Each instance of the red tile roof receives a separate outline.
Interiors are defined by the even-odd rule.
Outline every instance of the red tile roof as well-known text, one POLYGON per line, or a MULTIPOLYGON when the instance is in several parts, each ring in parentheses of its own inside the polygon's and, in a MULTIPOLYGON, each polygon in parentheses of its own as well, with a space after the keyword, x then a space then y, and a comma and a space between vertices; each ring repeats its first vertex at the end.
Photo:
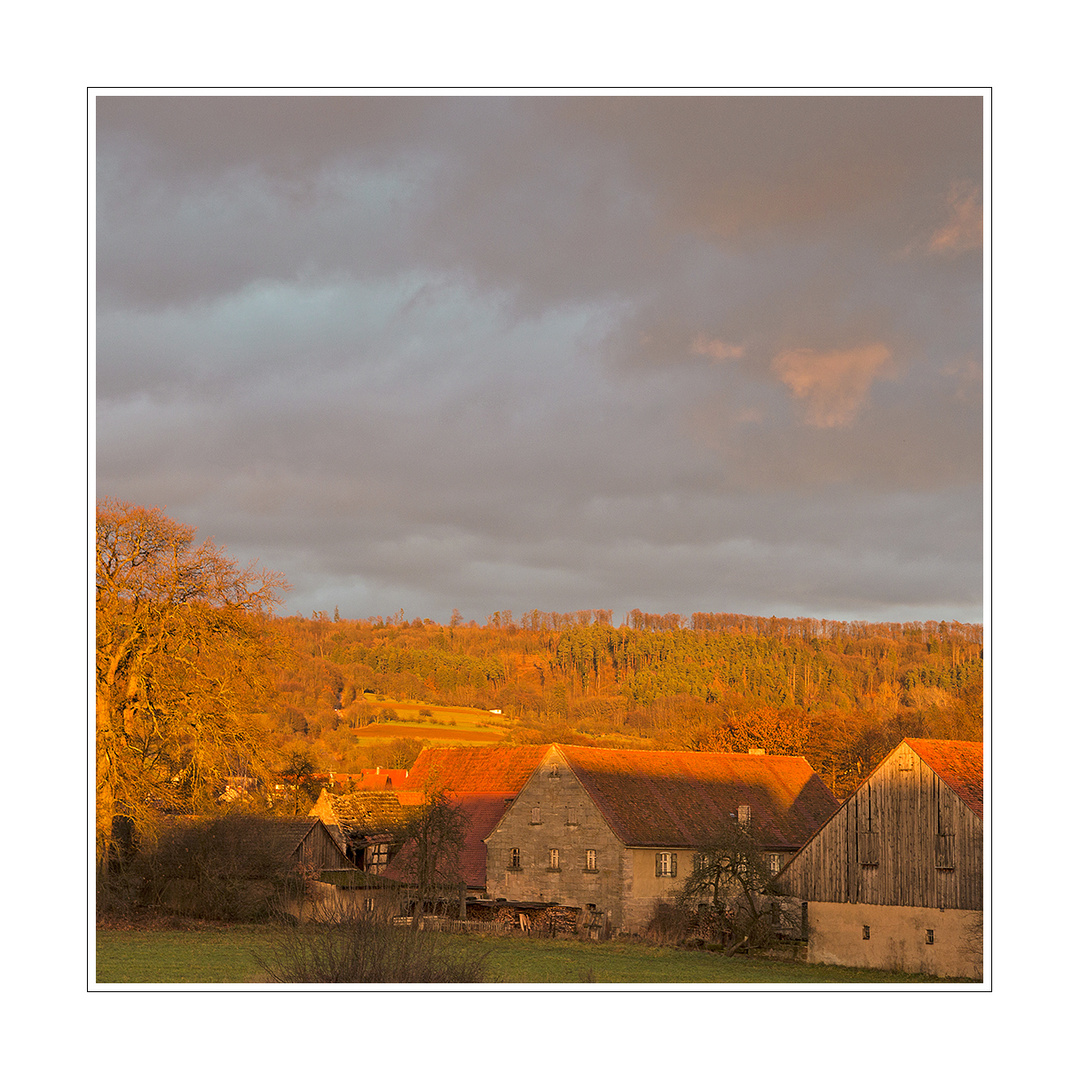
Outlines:
POLYGON ((502 793, 453 794, 449 797, 453 803, 462 807, 468 816, 468 823, 465 833, 465 841, 459 863, 459 868, 467 885, 476 888, 486 888, 486 862, 487 850, 484 841, 494 830, 515 792, 502 793))
MULTIPOLYGON (((462 793, 447 792, 449 803, 463 809, 467 817, 463 845, 455 873, 450 867, 440 866, 440 871, 450 877, 460 876, 469 888, 482 889, 486 888, 486 847, 484 840, 493 831, 516 792, 462 793)), ((407 844, 391 861, 385 875, 389 879, 403 881, 407 880, 411 845, 407 844)))
POLYGON ((979 818, 983 819, 983 744, 979 742, 915 739, 910 738, 903 741, 940 777, 979 818))
POLYGON ((548 746, 534 746, 475 748, 448 747, 440 748, 429 747, 422 750, 406 780, 396 786, 395 790, 423 790, 432 779, 443 789, 459 794, 486 792, 519 792, 547 753, 548 746))
POLYGON ((804 758, 772 755, 723 754, 673 751, 626 751, 559 745, 560 752, 619 839, 629 846, 701 846, 709 842, 718 822, 737 814, 739 805, 751 806, 751 822, 760 829, 762 845, 774 849, 797 849, 840 806, 836 798, 804 758))

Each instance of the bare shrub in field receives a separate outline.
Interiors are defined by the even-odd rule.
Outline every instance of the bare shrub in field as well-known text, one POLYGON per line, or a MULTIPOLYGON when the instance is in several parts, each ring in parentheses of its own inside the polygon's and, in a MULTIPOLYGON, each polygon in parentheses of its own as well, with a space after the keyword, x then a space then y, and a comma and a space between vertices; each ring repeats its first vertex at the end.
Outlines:
POLYGON ((484 982, 486 957, 460 955, 460 939, 437 931, 397 925, 386 915, 374 912, 355 913, 339 911, 325 914, 323 920, 304 923, 281 921, 265 951, 255 954, 256 961, 273 983, 411 983, 446 984, 484 982))
POLYGON ((658 901, 654 915, 645 929, 643 937, 658 944, 676 945, 684 943, 689 935, 691 920, 690 912, 685 906, 658 901))

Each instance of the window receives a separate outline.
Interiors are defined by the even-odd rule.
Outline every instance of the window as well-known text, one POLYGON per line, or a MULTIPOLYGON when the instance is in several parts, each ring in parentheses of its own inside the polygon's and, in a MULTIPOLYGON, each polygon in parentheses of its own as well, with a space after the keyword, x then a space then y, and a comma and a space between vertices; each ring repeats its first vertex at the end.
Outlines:
POLYGON ((586 871, 593 872, 597 871, 597 862, 595 849, 586 849, 585 856, 585 867, 586 871))
POLYGON ((655 858, 655 864, 656 868, 655 873, 657 877, 677 877, 677 853, 673 852, 657 852, 655 858))
POLYGON ((379 873, 383 871, 388 863, 389 859, 389 843, 374 843, 369 846, 366 853, 367 859, 367 864, 366 869, 372 873, 379 873))
POLYGON ((742 804, 738 808, 738 823, 741 825, 749 825, 751 820, 751 809, 749 805, 742 804))
POLYGON ((579 809, 574 806, 566 806, 566 825, 577 825, 579 822, 579 809))
POLYGON ((560 775, 559 770, 558 764, 552 764, 550 770, 550 774, 549 774, 552 779, 558 779, 560 775))
POLYGON ((934 942, 934 929, 930 928, 926 928, 926 943, 932 945, 934 942))
POLYGON ((516 847, 510 849, 509 864, 509 869, 521 869, 521 860, 520 849, 516 847))
POLYGON ((864 940, 870 940, 871 933, 870 932, 870 925, 864 925, 863 928, 862 936, 864 940))
POLYGON ((532 808, 531 815, 531 825, 538 825, 542 823, 541 809, 538 805, 532 808))
POLYGON ((559 871, 559 849, 550 849, 549 854, 549 871, 559 871))
POLYGON ((707 871, 709 861, 708 856, 704 853, 697 852, 694 856, 694 871, 700 873, 707 871))
POLYGON ((375 908, 375 901, 373 897, 365 897, 363 907, 365 912, 374 912, 375 908))
POLYGON ((900 771, 911 771, 914 767, 914 760, 913 753, 905 746, 900 749, 897 760, 897 766, 900 771))
POLYGON ((781 855, 778 853, 766 853, 765 858, 766 868, 769 873, 773 875, 779 873, 781 866, 781 855))

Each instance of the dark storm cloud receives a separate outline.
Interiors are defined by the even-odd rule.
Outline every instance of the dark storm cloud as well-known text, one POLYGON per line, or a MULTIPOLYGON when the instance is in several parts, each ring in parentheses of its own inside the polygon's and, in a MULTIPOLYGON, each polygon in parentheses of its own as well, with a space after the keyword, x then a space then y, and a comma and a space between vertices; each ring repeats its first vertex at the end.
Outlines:
POLYGON ((224 543, 235 557, 258 557, 294 582, 288 608, 447 617, 452 606, 479 620, 495 609, 719 610, 864 618, 981 617, 981 103, 970 99, 113 99, 98 99, 98 491, 160 506, 224 543))

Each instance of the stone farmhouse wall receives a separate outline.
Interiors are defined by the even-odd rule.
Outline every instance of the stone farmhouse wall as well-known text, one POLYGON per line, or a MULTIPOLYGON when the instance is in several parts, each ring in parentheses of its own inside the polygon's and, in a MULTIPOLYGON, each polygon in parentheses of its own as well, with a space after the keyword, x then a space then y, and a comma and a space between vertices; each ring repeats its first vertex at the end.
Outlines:
POLYGON ((504 898, 511 901, 545 901, 585 909, 592 905, 616 927, 623 925, 623 895, 631 870, 628 854, 568 767, 553 753, 528 781, 487 842, 487 893, 492 899, 504 898), (557 851, 558 867, 553 867, 551 851, 557 851))

